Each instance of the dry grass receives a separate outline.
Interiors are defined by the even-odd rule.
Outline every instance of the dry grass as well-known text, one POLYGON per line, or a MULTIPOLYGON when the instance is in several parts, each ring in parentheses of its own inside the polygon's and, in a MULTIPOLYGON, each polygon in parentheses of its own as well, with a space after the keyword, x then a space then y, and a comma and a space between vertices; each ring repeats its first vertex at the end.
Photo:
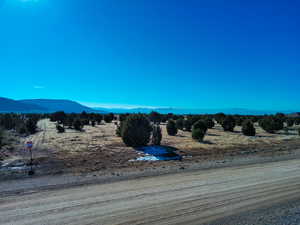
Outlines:
MULTIPOLYGON (((22 143, 14 154, 24 157, 28 156, 21 146, 28 140, 33 140, 34 144, 34 156, 41 162, 47 163, 51 166, 57 165, 61 165, 61 170, 68 168, 74 171, 92 171, 105 169, 122 168, 141 168, 150 164, 153 165, 152 162, 130 162, 130 160, 137 157, 138 153, 133 149, 124 145, 121 138, 115 135, 116 126, 114 123, 99 125, 95 127, 85 125, 84 132, 79 132, 66 128, 66 132, 61 134, 57 133, 55 125, 48 120, 39 121, 39 126, 42 131, 23 140, 22 143)), ((241 132, 241 127, 236 127, 234 132, 224 132, 218 124, 214 129, 209 129, 203 143, 196 142, 191 137, 191 133, 187 132, 179 131, 178 135, 174 136, 167 135, 165 124, 161 125, 163 133, 163 138, 162 145, 171 146, 178 149, 178 153, 184 156, 191 156, 185 160, 192 160, 196 161, 240 154, 255 152, 272 152, 280 150, 286 151, 290 149, 294 149, 300 147, 300 140, 295 127, 291 130, 289 135, 283 133, 275 134, 268 134, 256 125, 257 133, 257 137, 246 137, 241 132)))

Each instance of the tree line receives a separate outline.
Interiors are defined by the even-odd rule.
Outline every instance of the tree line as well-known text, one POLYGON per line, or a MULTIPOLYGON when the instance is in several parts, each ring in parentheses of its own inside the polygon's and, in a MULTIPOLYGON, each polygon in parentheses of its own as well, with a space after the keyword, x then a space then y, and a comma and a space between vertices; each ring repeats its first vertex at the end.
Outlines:
MULTIPOLYGON (((65 132, 65 128, 83 131, 84 126, 90 125, 91 126, 101 125, 103 122, 108 123, 115 122, 116 126, 116 135, 122 138, 125 144, 129 146, 136 147, 145 145, 150 142, 155 145, 159 145, 162 139, 161 123, 166 123, 166 128, 168 135, 175 136, 179 130, 191 132, 191 137, 199 142, 203 141, 208 129, 213 129, 216 123, 220 124, 225 132, 234 132, 235 126, 241 126, 243 134, 247 136, 255 136, 256 134, 254 123, 258 123, 262 129, 269 133, 275 133, 280 130, 284 129, 286 123, 286 129, 295 125, 300 125, 300 117, 293 118, 281 113, 274 115, 256 116, 250 115, 246 116, 238 115, 226 115, 223 113, 219 113, 211 115, 176 115, 171 113, 167 114, 161 114, 154 111, 148 114, 123 114, 115 115, 112 113, 106 114, 88 113, 84 111, 79 114, 72 113, 68 114, 62 111, 49 114, 0 114, 0 145, 2 139, 4 130, 12 130, 22 135, 34 134, 37 130, 37 123, 40 119, 49 118, 51 122, 56 122, 56 126, 57 132, 61 133, 65 132)), ((300 128, 298 131, 300 136, 300 128)))

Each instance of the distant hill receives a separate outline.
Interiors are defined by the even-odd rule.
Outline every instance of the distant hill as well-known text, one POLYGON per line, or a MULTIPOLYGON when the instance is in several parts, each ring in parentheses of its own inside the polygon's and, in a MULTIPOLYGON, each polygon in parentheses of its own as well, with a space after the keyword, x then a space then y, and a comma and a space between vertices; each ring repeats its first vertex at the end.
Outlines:
POLYGON ((47 109, 41 106, 35 105, 36 104, 25 103, 6 98, 0 97, 0 112, 14 112, 18 113, 27 112, 37 112, 46 111, 47 109))
POLYGON ((63 111, 67 113, 80 113, 83 111, 89 112, 90 113, 94 112, 95 113, 106 113, 105 111, 93 109, 80 104, 74 101, 67 100, 63 100, 43 99, 29 99, 27 100, 21 100, 18 102, 25 104, 31 104, 36 105, 43 108, 47 109, 47 111, 52 112, 59 111, 63 111))
POLYGON ((241 115, 260 115, 271 114, 275 114, 278 112, 286 113, 287 114, 293 112, 291 111, 276 111, 258 110, 254 110, 239 108, 217 109, 195 109, 173 108, 129 108, 131 109, 123 108, 93 108, 99 110, 104 110, 108 112, 117 113, 115 114, 122 113, 151 113, 149 112, 154 111, 158 112, 162 114, 166 114, 170 113, 182 115, 189 114, 215 114, 221 112, 226 113, 224 114, 241 115))

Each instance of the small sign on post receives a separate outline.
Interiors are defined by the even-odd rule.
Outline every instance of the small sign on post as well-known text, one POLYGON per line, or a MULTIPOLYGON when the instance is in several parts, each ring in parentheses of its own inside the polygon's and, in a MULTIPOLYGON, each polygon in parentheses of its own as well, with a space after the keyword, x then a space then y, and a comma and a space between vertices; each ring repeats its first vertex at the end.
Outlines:
POLYGON ((33 164, 33 157, 32 153, 33 143, 32 141, 28 141, 27 143, 26 141, 26 147, 28 151, 29 149, 30 153, 30 172, 29 170, 28 175, 34 175, 33 164))

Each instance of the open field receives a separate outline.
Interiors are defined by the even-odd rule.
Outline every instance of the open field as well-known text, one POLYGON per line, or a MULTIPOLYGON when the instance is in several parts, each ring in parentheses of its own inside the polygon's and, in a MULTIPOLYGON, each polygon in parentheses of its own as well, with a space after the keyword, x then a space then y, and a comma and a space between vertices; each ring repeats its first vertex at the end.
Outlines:
POLYGON ((38 125, 40 130, 39 132, 26 138, 21 138, 20 144, 15 146, 14 150, 6 152, 6 158, 12 160, 25 159, 28 161, 29 153, 23 149, 26 141, 31 140, 35 143, 33 150, 36 165, 39 166, 40 173, 44 174, 55 173, 53 174, 68 172, 77 173, 97 171, 105 171, 112 173, 116 170, 141 170, 151 167, 180 166, 184 163, 200 163, 211 160, 222 160, 228 157, 253 155, 268 156, 283 154, 288 154, 292 151, 300 148, 300 138, 297 134, 297 126, 294 126, 287 135, 283 130, 276 134, 269 134, 264 131, 256 124, 257 135, 253 137, 244 136, 241 132, 241 127, 236 127, 234 132, 224 132, 221 126, 217 125, 214 129, 209 129, 203 143, 196 142, 191 137, 191 132, 180 131, 176 136, 168 136, 165 124, 161 125, 163 133, 162 145, 174 147, 177 153, 183 156, 183 162, 177 162, 173 161, 167 162, 143 162, 133 161, 142 154, 130 147, 126 147, 121 138, 115 135, 116 124, 111 123, 94 126, 85 126, 83 132, 67 129, 65 133, 57 133, 54 123, 45 118, 44 120, 39 121, 38 125))
MULTIPOLYGON (((24 193, 0 196, 0 225, 24 225, 28 224, 33 225, 71 224, 76 225, 93 224, 97 225, 122 224, 132 225, 137 224, 185 224, 198 225, 206 223, 211 225, 217 219, 246 212, 249 217, 251 210, 265 208, 275 204, 297 199, 300 195, 300 159, 280 162, 201 171, 187 172, 155 177, 138 179, 111 183, 79 186, 72 186, 50 190, 42 190, 38 188, 24 193)), ((268 221, 269 215, 260 215, 260 224, 269 224, 262 221, 268 221)), ((222 220, 228 222, 218 224, 232 224, 230 220, 222 220)), ((35 178, 32 182, 40 183, 39 178, 35 178)), ((18 187, 22 186, 23 181, 19 181, 18 187)), ((246 222, 237 224, 250 224, 246 222)), ((285 210, 279 213, 284 214, 285 210)), ((298 223, 290 223, 294 225, 298 223)))

